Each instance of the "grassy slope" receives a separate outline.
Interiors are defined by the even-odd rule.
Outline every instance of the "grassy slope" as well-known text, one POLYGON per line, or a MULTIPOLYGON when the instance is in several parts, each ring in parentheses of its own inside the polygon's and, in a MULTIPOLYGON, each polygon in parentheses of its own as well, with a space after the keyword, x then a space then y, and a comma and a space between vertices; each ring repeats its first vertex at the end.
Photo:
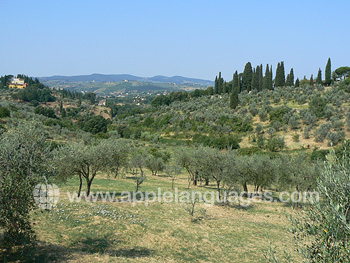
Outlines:
MULTIPOLYGON (((151 203, 147 208, 143 203, 139 203, 134 206, 130 203, 87 203, 83 201, 79 203, 69 203, 65 191, 77 191, 78 179, 70 179, 66 185, 60 185, 61 193, 61 199, 57 207, 50 212, 35 212, 32 217, 35 229, 38 236, 40 247, 38 254, 44 260, 52 260, 78 262, 178 262, 186 261, 207 262, 262 262, 264 257, 262 251, 268 247, 268 241, 264 235, 268 232, 273 243, 292 251, 292 238, 285 230, 287 222, 282 210, 289 209, 278 203, 256 203, 248 209, 218 206, 201 203, 197 205, 195 214, 192 218, 186 209, 190 205, 177 203, 151 203)), ((131 177, 117 179, 100 176, 93 182, 92 191, 107 191, 120 193, 126 190, 135 191, 135 183, 131 177)), ((171 182, 169 178, 149 176, 140 189, 144 191, 157 191, 157 187, 162 187, 162 191, 171 190, 171 182)), ((180 191, 187 188, 187 178, 184 174, 175 182, 180 191)), ((206 189, 199 187, 193 189, 202 191, 207 190, 214 191, 214 185, 206 189)))

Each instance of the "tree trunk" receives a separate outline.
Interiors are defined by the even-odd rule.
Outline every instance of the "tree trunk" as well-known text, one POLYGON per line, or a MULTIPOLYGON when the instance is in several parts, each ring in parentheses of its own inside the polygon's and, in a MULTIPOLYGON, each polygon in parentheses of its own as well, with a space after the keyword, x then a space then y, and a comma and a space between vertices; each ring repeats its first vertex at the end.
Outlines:
POLYGON ((118 166, 115 172, 115 178, 117 178, 119 170, 119 168, 118 166))
POLYGON ((86 197, 87 196, 91 195, 90 194, 90 192, 92 181, 92 180, 86 179, 87 185, 86 197))
POLYGON ((208 186, 209 184, 209 180, 210 182, 209 178, 205 178, 205 186, 208 186))
POLYGON ((172 178, 172 190, 174 190, 174 182, 175 178, 172 178))
POLYGON ((80 197, 81 193, 82 185, 82 178, 81 174, 79 174, 79 178, 80 182, 78 193, 78 197, 80 197))
POLYGON ((198 172, 196 172, 193 179, 193 185, 197 186, 198 182, 198 172))
POLYGON ((244 193, 245 191, 244 196, 247 197, 248 195, 248 191, 247 184, 245 181, 243 184, 244 193))
POLYGON ((218 193, 219 203, 221 201, 221 197, 220 186, 220 182, 222 181, 217 181, 217 189, 218 193))

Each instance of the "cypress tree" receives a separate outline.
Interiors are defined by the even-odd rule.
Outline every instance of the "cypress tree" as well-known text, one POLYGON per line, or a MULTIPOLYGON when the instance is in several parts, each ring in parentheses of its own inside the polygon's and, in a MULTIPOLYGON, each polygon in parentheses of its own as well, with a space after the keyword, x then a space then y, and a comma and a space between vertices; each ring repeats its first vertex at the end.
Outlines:
POLYGON ((269 79, 270 75, 269 70, 269 66, 268 64, 266 65, 265 76, 263 78, 263 87, 261 88, 265 89, 269 89, 269 79))
POLYGON ((298 77, 295 82, 295 87, 299 87, 300 86, 300 82, 298 77))
POLYGON ((273 88, 273 79, 272 64, 270 67, 269 84, 267 85, 269 85, 268 87, 271 91, 273 88))
POLYGON ((319 67, 318 74, 316 80, 316 85, 322 85, 322 75, 321 70, 319 67))
POLYGON ((260 64, 259 71, 259 90, 260 92, 263 88, 263 68, 262 64, 260 64))
POLYGON ((282 86, 285 86, 285 74, 284 63, 282 60, 281 65, 281 71, 280 69, 281 73, 280 72, 281 75, 281 82, 282 86))
POLYGON ((214 93, 214 94, 218 94, 218 84, 219 86, 218 81, 217 75, 215 79, 214 93))
POLYGON ((313 75, 312 73, 309 81, 310 86, 314 86, 313 75))
POLYGON ((290 81, 290 74, 287 74, 286 81, 286 86, 290 86, 288 84, 290 81))
POLYGON ((275 87, 281 87, 285 86, 285 74, 284 67, 284 63, 283 61, 280 63, 278 63, 276 71, 275 83, 275 87))
POLYGON ((276 70, 275 81, 275 87, 277 87, 281 86, 281 66, 279 62, 278 62, 276 70))
POLYGON ((251 90, 258 90, 258 83, 259 85, 258 80, 257 71, 254 69, 253 68, 252 79, 251 86, 251 90))
POLYGON ((326 85, 330 85, 331 83, 331 62, 330 57, 327 62, 326 68, 325 71, 325 83, 326 85))
POLYGON ((291 86, 294 86, 294 72, 293 68, 291 68, 290 75, 290 82, 291 86))
POLYGON ((225 80, 223 83, 222 92, 223 94, 227 93, 227 84, 225 80))
POLYGON ((222 94, 223 88, 223 78, 221 76, 221 72, 219 72, 218 83, 218 94, 222 94))
POLYGON ((239 73, 238 76, 239 91, 240 92, 244 91, 243 90, 243 82, 242 84, 243 73, 239 73))
POLYGON ((290 73, 287 75, 286 86, 294 86, 294 75, 293 68, 291 68, 290 73))
POLYGON ((253 73, 251 64, 249 61, 245 66, 245 68, 242 77, 242 90, 250 91, 251 90, 252 78, 253 73))
POLYGON ((239 79, 237 70, 236 70, 233 76, 232 86, 232 90, 237 89, 238 92, 240 87, 239 83, 239 79))
POLYGON ((238 105, 239 101, 238 94, 238 87, 233 87, 230 95, 230 107, 231 109, 235 109, 238 105))

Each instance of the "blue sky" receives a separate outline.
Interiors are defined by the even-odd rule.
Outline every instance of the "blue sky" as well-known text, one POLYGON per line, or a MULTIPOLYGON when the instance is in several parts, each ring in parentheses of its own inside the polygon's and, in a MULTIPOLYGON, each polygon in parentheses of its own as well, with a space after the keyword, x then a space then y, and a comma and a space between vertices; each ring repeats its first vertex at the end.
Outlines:
POLYGON ((277 62, 284 61, 287 74, 292 66, 297 77, 316 75, 319 66, 323 72, 329 56, 332 61, 332 69, 345 65, 350 66, 350 36, 349 32, 350 16, 350 0, 335 1, 255 1, 251 0, 241 1, 166 1, 135 1, 131 0, 119 1, 29 1, 1 0, 0 75, 21 73, 33 76, 72 75, 97 73, 114 74, 126 73, 142 76, 167 75, 168 76, 179 75, 213 80, 218 71, 222 71, 223 77, 231 81, 234 70, 243 71, 245 63, 249 61, 255 66, 262 63, 265 67, 266 63, 272 64, 275 72, 277 62))

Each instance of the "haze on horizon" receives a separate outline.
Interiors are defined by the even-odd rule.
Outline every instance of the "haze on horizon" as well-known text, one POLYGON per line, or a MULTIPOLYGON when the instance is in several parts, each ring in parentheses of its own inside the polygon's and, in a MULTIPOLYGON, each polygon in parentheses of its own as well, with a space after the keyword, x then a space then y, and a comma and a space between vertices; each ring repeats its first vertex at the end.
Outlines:
POLYGON ((332 61, 332 70, 341 66, 349 66, 350 58, 349 52, 348 13, 350 1, 341 0, 336 3, 324 1, 179 1, 150 1, 3 1, 0 22, 2 26, 0 65, 0 75, 21 73, 32 76, 73 75, 85 75, 94 73, 109 74, 129 74, 145 77, 159 75, 172 76, 176 75, 213 80, 220 70, 225 80, 231 80, 234 70, 243 71, 245 63, 250 61, 253 66, 262 63, 265 71, 266 63, 272 64, 275 73, 277 62, 284 61, 286 72, 293 66, 296 77, 315 75, 320 66, 324 77, 324 68, 329 56, 332 61))

